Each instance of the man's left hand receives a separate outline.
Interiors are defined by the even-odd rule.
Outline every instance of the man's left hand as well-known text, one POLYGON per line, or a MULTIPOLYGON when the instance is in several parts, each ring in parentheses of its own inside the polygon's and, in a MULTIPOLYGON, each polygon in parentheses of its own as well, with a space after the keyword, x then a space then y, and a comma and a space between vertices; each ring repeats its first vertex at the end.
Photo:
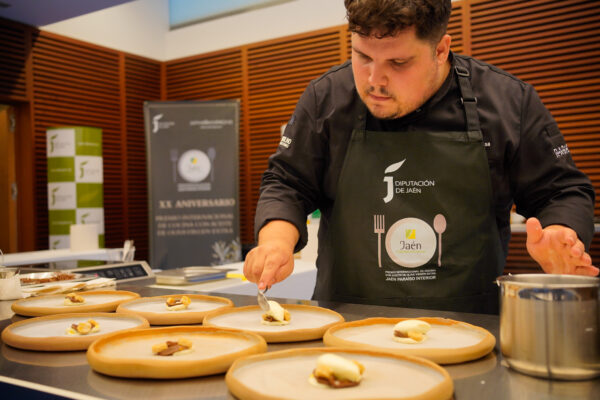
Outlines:
POLYGON ((575 231, 570 228, 560 225, 550 225, 542 229, 540 221, 536 218, 530 218, 526 221, 527 243, 526 241, 527 249, 532 258, 539 264, 546 273, 559 274, 573 274, 580 275, 595 276, 599 274, 600 270, 592 265, 592 261, 590 255, 585 252, 584 244, 579 240, 575 231))

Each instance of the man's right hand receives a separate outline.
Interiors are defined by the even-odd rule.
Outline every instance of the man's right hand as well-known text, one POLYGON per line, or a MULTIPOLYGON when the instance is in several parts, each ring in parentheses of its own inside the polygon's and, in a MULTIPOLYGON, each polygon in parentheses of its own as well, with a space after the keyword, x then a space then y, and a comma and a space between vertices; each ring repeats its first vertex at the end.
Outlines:
POLYGON ((273 220, 268 223, 260 230, 259 235, 258 246, 253 249, 247 254, 244 265, 244 275, 249 281, 257 283, 259 290, 271 287, 272 285, 285 279, 292 273, 294 265, 293 251, 299 237, 298 231, 294 225, 286 221, 280 220, 273 220))

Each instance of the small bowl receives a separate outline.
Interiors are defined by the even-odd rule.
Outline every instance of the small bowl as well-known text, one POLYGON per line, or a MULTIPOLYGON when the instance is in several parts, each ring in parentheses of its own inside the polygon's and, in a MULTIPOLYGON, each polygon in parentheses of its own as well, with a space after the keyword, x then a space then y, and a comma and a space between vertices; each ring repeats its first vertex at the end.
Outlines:
POLYGON ((18 268, 0 267, 0 279, 6 279, 11 278, 17 274, 18 270, 18 268))

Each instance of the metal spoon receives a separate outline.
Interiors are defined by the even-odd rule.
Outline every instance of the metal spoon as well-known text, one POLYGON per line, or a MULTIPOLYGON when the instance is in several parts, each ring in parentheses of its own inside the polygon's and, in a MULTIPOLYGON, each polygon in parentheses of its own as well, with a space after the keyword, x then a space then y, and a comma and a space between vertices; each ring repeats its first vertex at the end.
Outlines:
POLYGON ((257 299, 258 303, 262 310, 266 312, 270 311, 270 306, 266 297, 264 293, 269 289, 267 288, 263 289, 265 290, 258 290, 257 299))
POLYGON ((442 238, 441 240, 442 233, 446 231, 447 223, 445 217, 441 214, 437 214, 434 218, 433 225, 435 230, 438 234, 438 267, 441 267, 442 243, 442 238))

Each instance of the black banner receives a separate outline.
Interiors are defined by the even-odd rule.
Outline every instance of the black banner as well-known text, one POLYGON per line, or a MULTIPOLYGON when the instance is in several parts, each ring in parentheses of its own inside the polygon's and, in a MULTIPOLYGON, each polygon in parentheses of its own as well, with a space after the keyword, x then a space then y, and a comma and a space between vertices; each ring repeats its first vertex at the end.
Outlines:
POLYGON ((146 136, 149 197, 150 249, 150 263, 153 268, 169 269, 195 265, 218 265, 241 261, 241 247, 239 227, 239 101, 220 101, 146 102, 144 108, 146 136))

